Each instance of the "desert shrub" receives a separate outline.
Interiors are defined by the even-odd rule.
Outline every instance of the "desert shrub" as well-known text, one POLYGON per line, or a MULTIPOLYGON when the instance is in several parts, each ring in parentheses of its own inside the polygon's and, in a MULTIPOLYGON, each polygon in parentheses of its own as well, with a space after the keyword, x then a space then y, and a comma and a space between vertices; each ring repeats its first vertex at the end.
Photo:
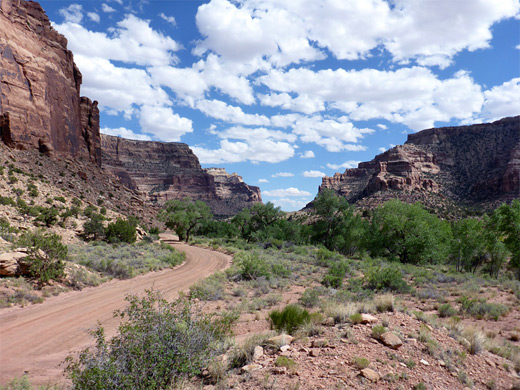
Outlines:
POLYGON ((224 294, 224 284, 226 279, 224 273, 219 272, 212 275, 205 279, 198 282, 190 287, 190 296, 193 298, 197 298, 201 300, 207 300, 211 301, 218 300, 222 298, 224 294))
POLYGON ((367 288, 378 291, 388 291, 405 292, 409 291, 410 287, 403 278, 401 271, 396 266, 388 266, 384 267, 372 268, 367 271, 364 279, 365 285, 367 288))
POLYGON ((304 306, 305 307, 311 308, 319 304, 320 298, 320 294, 318 290, 314 289, 306 289, 302 295, 299 300, 300 304, 304 306))
POLYGON ((460 304, 460 310, 461 314, 469 315, 478 319, 492 319, 496 321, 503 315, 509 311, 508 307, 500 304, 492 303, 487 302, 485 299, 471 299, 463 295, 458 301, 460 304))
POLYGON ((345 276, 348 269, 348 263, 345 261, 341 261, 339 262, 333 263, 329 269, 328 273, 323 277, 322 284, 325 286, 335 288, 337 289, 341 287, 345 276))
POLYGON ((108 242, 115 243, 124 242, 128 243, 132 243, 136 241, 136 228, 133 224, 126 220, 119 218, 117 218, 116 222, 111 223, 106 227, 105 232, 105 238, 108 242))
POLYGON ((384 326, 380 325, 376 325, 372 327, 372 337, 379 339, 387 330, 384 326))
POLYGON ((457 311, 448 303, 447 303, 439 306, 438 310, 439 314, 439 316, 443 318, 450 317, 451 317, 457 314, 457 311))
POLYGON ((354 324, 360 324, 362 321, 363 320, 362 315, 361 313, 355 313, 351 315, 350 314, 349 320, 354 324))
POLYGON ((352 362, 355 367, 359 369, 363 369, 368 367, 370 365, 370 361, 366 358, 365 357, 361 357, 355 356, 354 358, 353 356, 352 362))
POLYGON ((58 217, 59 213, 57 209, 51 206, 52 207, 46 208, 41 208, 39 215, 36 217, 36 221, 44 223, 46 227, 50 227, 55 224, 58 220, 58 217))
POLYGON ((8 197, 0 196, 0 205, 6 205, 14 207, 16 207, 17 203, 16 202, 13 198, 8 197))
POLYGON ((230 355, 229 364, 231 368, 235 368, 242 367, 247 364, 251 363, 253 360, 254 351, 255 347, 261 345, 265 344, 267 339, 274 335, 269 333, 267 334, 259 334, 253 335, 249 337, 240 345, 234 347, 231 351, 230 355))
POLYGON ((322 247, 317 250, 315 255, 317 261, 317 265, 324 266, 328 266, 329 262, 333 259, 338 256, 335 252, 331 251, 326 248, 322 247))
POLYGON ((99 212, 98 211, 97 207, 96 207, 92 205, 87 205, 84 210, 83 213, 83 215, 89 218, 95 213, 99 212))
POLYGON ((271 323, 271 327, 279 331, 284 331, 290 334, 294 333, 301 325, 310 321, 310 316, 309 312, 305 309, 298 305, 290 304, 285 307, 282 311, 276 310, 270 312, 269 316, 271 323))
POLYGON ((278 356, 274 362, 275 366, 280 367, 285 367, 288 369, 294 368, 296 365, 295 361, 285 356, 278 356))
POLYGON ((245 253, 239 257, 238 267, 241 278, 245 280, 254 280, 260 277, 264 277, 269 279, 271 275, 269 268, 269 266, 265 260, 260 258, 257 254, 245 253))
POLYGON ((102 215, 95 213, 89 213, 89 220, 83 224, 83 238, 88 241, 91 240, 97 240, 103 238, 105 233, 105 229, 103 224, 104 218, 102 215))
POLYGON ((114 314, 125 321, 119 326, 117 335, 110 340, 106 340, 102 326, 92 333, 97 340, 94 348, 84 350, 78 358, 70 357, 66 360, 66 372, 74 390, 113 389, 170 389, 180 378, 198 375, 209 360, 219 352, 219 347, 230 332, 231 318, 227 316, 220 317, 195 311, 186 299, 179 299, 170 303, 163 299, 155 292, 150 290, 144 298, 133 296, 126 298, 130 305, 123 311, 114 314))
POLYGON ((66 199, 62 196, 58 196, 54 197, 54 199, 55 200, 62 203, 66 203, 66 199))
POLYGON ((394 310, 394 302, 395 304, 394 296, 391 294, 387 294, 378 296, 374 299, 374 303, 377 311, 381 313, 388 312, 393 312, 394 310))
POLYGON ((71 246, 69 252, 69 260, 76 263, 80 264, 109 276, 124 279, 129 278, 141 273, 165 268, 174 266, 183 262, 185 258, 185 254, 177 251, 172 247, 166 244, 161 245, 141 243, 135 244, 129 244, 123 243, 115 245, 110 245, 103 242, 95 242, 85 246, 71 246))
POLYGON ((29 263, 29 273, 41 283, 46 283, 51 280, 59 279, 64 276, 65 260, 67 256, 68 250, 66 246, 62 244, 60 236, 55 234, 47 234, 37 231, 24 233, 17 242, 17 246, 22 247, 26 247, 28 255, 26 259, 29 263))

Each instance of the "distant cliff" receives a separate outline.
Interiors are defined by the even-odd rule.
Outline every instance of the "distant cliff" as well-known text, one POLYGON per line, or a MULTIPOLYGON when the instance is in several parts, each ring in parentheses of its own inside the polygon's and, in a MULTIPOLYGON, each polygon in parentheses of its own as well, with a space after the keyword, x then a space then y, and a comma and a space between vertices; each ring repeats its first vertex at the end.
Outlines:
POLYGON ((258 187, 247 185, 237 174, 228 174, 224 169, 218 168, 202 169, 197 157, 186 144, 130 140, 102 134, 101 139, 103 160, 102 166, 116 175, 127 187, 141 191, 147 196, 150 201, 161 204, 170 199, 180 199, 184 197, 205 201, 212 209, 214 214, 220 216, 229 216, 235 214, 245 207, 261 201, 261 195, 258 187))
POLYGON ((21 0, 0 0, 0 139, 10 147, 20 149, 36 149, 51 155, 55 153, 83 158, 88 157, 98 165, 101 163, 101 155, 99 129, 99 114, 97 103, 80 96, 80 87, 82 80, 82 75, 74 63, 72 54, 67 48, 67 39, 52 28, 48 18, 38 3, 21 0))
POLYGON ((349 203, 356 203, 362 206, 374 206, 391 198, 397 198, 409 202, 421 201, 428 206, 434 208, 442 207, 441 203, 449 203, 462 206, 493 206, 502 202, 520 198, 520 116, 500 120, 492 123, 467 126, 428 129, 409 135, 406 144, 395 147, 377 156, 372 161, 360 163, 357 168, 347 170, 343 173, 337 173, 332 177, 324 177, 319 190, 330 188, 348 199, 349 203))

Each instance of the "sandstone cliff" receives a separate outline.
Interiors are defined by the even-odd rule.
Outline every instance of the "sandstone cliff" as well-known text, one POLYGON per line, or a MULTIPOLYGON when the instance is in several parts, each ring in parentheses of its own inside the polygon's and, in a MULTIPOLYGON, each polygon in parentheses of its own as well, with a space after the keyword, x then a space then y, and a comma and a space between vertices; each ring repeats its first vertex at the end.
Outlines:
POLYGON ((372 161, 360 163, 357 168, 347 170, 343 173, 337 173, 332 177, 324 177, 320 189, 330 188, 346 198, 352 203, 358 203, 363 206, 374 206, 388 199, 396 197, 408 202, 421 201, 431 207, 437 207, 439 202, 445 202, 463 206, 491 206, 520 197, 520 116, 500 120, 492 123, 456 127, 434 128, 409 135, 406 144, 395 147, 375 157, 372 161))
POLYGON ((188 197, 198 200, 203 200, 211 207, 214 214, 220 216, 229 216, 256 202, 262 202, 259 188, 245 184, 241 177, 235 174, 229 174, 223 169, 218 168, 202 169, 197 157, 187 145, 182 143, 170 143, 130 140, 102 134, 101 139, 102 143, 103 167, 117 176, 127 187, 141 191, 154 203, 162 204, 167 200, 188 197))
POLYGON ((20 149, 36 149, 48 154, 56 153, 76 157, 89 158, 99 165, 101 161, 99 130, 99 114, 97 103, 80 96, 80 87, 82 80, 82 75, 74 63, 72 54, 67 48, 67 39, 53 29, 48 18, 38 3, 21 0, 0 0, 0 137, 4 143, 10 147, 20 149))

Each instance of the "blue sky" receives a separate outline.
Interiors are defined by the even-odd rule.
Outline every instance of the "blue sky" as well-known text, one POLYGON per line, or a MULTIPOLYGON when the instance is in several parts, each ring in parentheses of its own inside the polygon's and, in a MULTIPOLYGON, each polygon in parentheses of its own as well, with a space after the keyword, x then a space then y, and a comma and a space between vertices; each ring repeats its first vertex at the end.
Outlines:
POLYGON ((241 175, 248 184, 260 186, 264 202, 270 201, 288 211, 301 208, 315 196, 322 176, 344 171, 406 140, 407 134, 431 127, 485 122, 520 114, 520 1, 516 0, 163 0, 124 0, 88 1, 46 0, 40 2, 57 30, 65 35, 83 76, 82 94, 100 102, 102 132, 129 138, 185 142, 195 151, 204 167, 218 166, 241 175))

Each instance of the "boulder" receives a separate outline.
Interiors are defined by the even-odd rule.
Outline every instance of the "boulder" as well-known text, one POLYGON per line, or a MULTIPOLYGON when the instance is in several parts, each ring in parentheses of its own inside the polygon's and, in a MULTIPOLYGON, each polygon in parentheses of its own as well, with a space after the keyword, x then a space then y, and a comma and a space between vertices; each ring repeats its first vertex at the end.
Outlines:
POLYGON ((27 253, 19 251, 13 251, 0 254, 0 276, 17 276, 28 273, 28 268, 26 264, 21 265, 20 263, 26 256, 27 258, 27 253))
POLYGON ((288 345, 292 342, 294 338, 292 336, 285 334, 280 334, 282 335, 275 336, 267 340, 268 342, 269 343, 279 348, 284 347, 282 346, 288 345))
POLYGON ((370 381, 375 383, 376 382, 380 379, 380 377, 378 373, 373 370, 369 368, 365 368, 360 371, 361 375, 370 381))
POLYGON ((377 323, 378 321, 377 317, 374 316, 366 313, 362 313, 361 316, 361 323, 364 324, 370 324, 377 323))
POLYGON ((402 346, 403 343, 401 339, 396 335, 392 332, 386 332, 381 335, 379 339, 385 345, 393 349, 397 349, 402 346))

